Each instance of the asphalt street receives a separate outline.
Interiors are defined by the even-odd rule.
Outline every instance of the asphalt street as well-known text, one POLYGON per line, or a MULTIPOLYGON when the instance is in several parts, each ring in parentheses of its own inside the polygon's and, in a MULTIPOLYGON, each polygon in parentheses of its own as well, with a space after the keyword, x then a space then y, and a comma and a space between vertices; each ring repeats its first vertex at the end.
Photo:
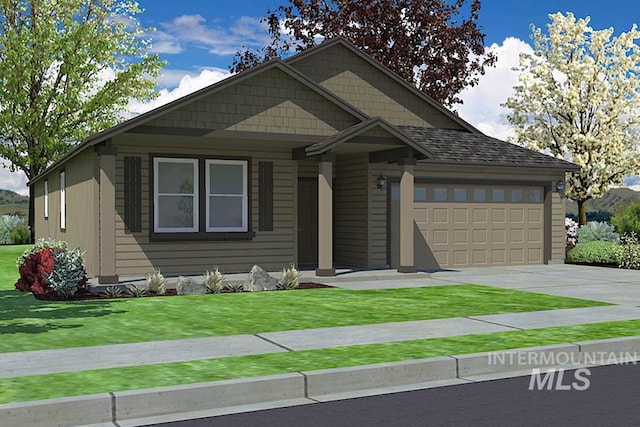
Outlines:
POLYGON ((534 380, 534 389, 530 390, 531 376, 513 378, 346 400, 238 414, 202 419, 160 424, 155 426, 188 427, 214 426, 219 427, 237 427, 246 426, 360 427, 485 426, 640 426, 640 365, 627 364, 590 368, 590 372, 565 371, 561 381, 557 372, 548 391, 549 384, 534 380), (555 390, 557 384, 568 390, 555 390))

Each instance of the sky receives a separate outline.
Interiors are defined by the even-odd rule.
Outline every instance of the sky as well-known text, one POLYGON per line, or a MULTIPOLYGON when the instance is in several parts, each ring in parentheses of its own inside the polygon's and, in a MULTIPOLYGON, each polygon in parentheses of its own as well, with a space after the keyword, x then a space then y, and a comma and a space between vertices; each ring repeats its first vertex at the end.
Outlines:
MULTIPOLYGON (((257 48, 267 43, 269 39, 265 25, 260 22, 260 17, 266 15, 267 10, 276 8, 287 0, 137 0, 144 11, 138 18, 143 27, 157 29, 150 36, 154 50, 167 64, 157 82, 159 97, 148 103, 131 102, 130 108, 133 113, 142 113, 227 77, 234 53, 244 47, 257 48)), ((640 22, 640 3, 636 0, 615 0, 610 2, 599 0, 483 0, 478 22, 486 36, 484 45, 498 55, 497 67, 488 69, 477 86, 464 90, 460 95, 465 104, 454 107, 460 116, 488 135, 506 140, 513 132, 506 119, 506 110, 500 106, 512 93, 512 88, 517 82, 517 74, 511 69, 517 65, 519 52, 532 52, 530 24, 543 28, 549 23, 549 14, 557 12, 573 12, 577 18, 591 16, 590 25, 595 29, 614 28, 614 34, 628 31, 635 22, 640 22)), ((0 166, 0 187, 28 195, 25 176, 20 172, 12 173, 0 166)), ((633 188, 640 189, 640 178, 628 181, 633 188)))

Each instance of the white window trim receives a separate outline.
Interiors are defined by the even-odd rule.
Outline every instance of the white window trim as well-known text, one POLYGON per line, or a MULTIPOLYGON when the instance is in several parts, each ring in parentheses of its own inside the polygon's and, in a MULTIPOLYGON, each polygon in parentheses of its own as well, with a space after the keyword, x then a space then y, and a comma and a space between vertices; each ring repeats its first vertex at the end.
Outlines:
MULTIPOLYGON (((199 207, 198 203, 199 197, 198 193, 199 185, 199 177, 198 166, 199 162, 197 159, 187 158, 178 158, 156 157, 154 159, 154 217, 154 233, 170 233, 193 232, 199 232, 199 207), (194 174, 193 178, 194 188, 193 199, 194 197, 193 210, 193 227, 175 228, 163 228, 159 227, 159 208, 158 210, 159 185, 158 176, 159 164, 163 162, 168 163, 189 163, 194 165, 194 174)), ((185 196, 185 194, 163 194, 164 195, 168 195, 185 196)))
POLYGON ((66 230, 66 181, 65 170, 60 173, 60 226, 61 230, 66 230))
POLYGON ((49 191, 48 180, 44 180, 44 219, 48 219, 49 217, 49 191))
MULTIPOLYGON (((248 187, 247 176, 248 162, 245 160, 233 160, 211 159, 207 159, 205 163, 206 171, 206 213, 206 232, 248 232, 248 187), (243 185, 242 183, 243 194, 236 197, 242 197, 242 227, 209 227, 210 196, 215 196, 219 194, 210 194, 210 164, 228 164, 241 165, 242 169, 243 185)), ((229 196, 227 193, 223 196, 229 196)))

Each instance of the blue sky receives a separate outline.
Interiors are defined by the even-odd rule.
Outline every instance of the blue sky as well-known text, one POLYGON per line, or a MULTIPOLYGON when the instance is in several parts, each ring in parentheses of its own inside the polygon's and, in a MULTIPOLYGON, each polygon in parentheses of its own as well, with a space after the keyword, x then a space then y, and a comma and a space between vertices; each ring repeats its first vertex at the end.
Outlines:
MULTIPOLYGON (((138 0, 145 12, 138 17, 143 27, 153 27, 158 30, 150 35, 154 48, 168 63, 158 81, 159 98, 148 104, 132 103, 131 112, 138 113, 149 110, 228 76, 228 67, 232 62, 233 54, 244 45, 253 48, 263 45, 269 39, 266 30, 260 19, 269 8, 274 9, 286 0, 138 0)), ((591 27, 598 29, 614 27, 614 34, 629 30, 634 22, 640 19, 640 2, 632 0, 601 1, 595 0, 483 0, 479 23, 486 34, 486 46, 496 52, 498 59, 496 68, 490 69, 477 86, 466 90, 461 94, 464 104, 455 108, 461 116, 487 134, 503 139, 508 138, 512 131, 505 117, 506 111, 500 106, 511 94, 512 87, 517 81, 517 75, 510 69, 517 64, 518 53, 530 50, 530 23, 542 28, 549 22, 548 14, 558 12, 572 12, 578 17, 591 16, 591 27)), ((26 180, 21 173, 12 173, 0 167, 0 187, 27 194, 26 180)))

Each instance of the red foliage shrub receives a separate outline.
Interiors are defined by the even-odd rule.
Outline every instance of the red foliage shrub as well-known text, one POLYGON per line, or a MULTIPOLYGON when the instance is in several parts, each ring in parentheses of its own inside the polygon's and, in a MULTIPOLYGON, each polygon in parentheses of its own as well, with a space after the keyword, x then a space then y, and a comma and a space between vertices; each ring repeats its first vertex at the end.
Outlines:
POLYGON ((52 248, 45 248, 30 255, 19 270, 20 277, 15 285, 16 289, 25 292, 31 291, 35 294, 49 294, 53 292, 46 283, 45 278, 45 273, 50 274, 54 271, 54 260, 52 248))

